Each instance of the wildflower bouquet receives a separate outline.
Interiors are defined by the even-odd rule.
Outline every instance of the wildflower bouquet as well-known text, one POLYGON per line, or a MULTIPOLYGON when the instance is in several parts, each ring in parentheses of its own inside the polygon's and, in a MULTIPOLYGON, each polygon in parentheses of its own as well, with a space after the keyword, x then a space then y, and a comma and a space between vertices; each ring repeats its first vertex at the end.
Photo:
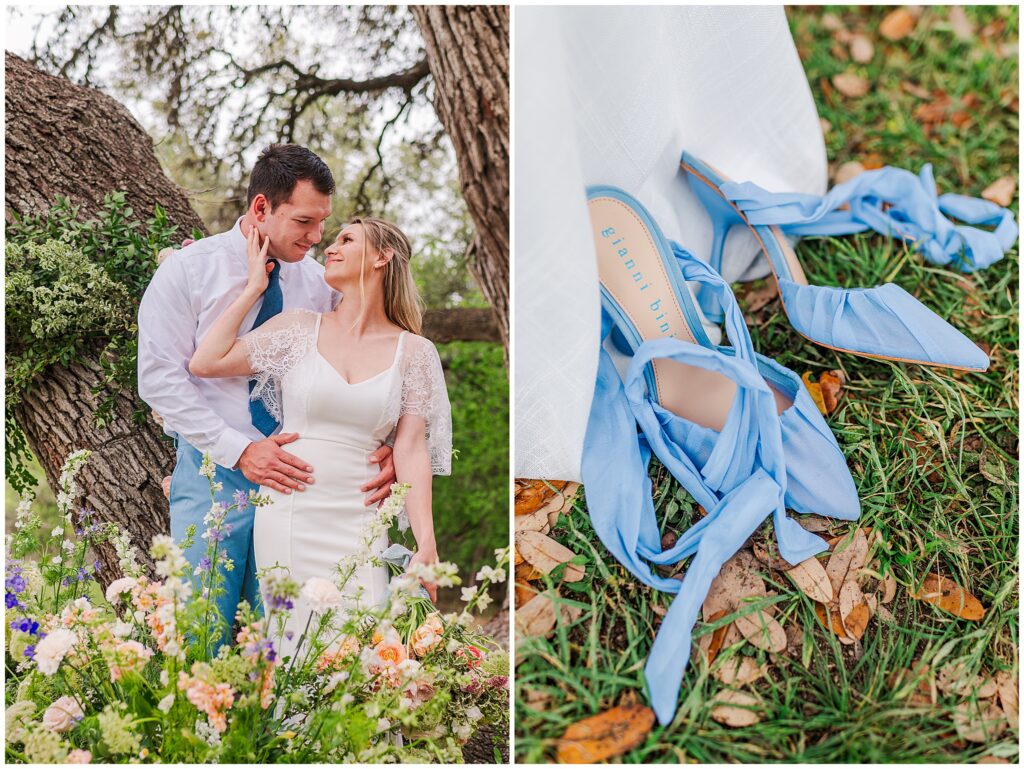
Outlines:
POLYGON ((363 565, 383 563, 369 547, 399 514, 408 487, 397 484, 366 532, 364 553, 339 562, 335 580, 312 579, 300 586, 284 572, 262 575, 265 613, 241 603, 233 639, 219 643, 215 599, 230 563, 217 545, 230 532, 224 522, 230 510, 266 503, 256 495, 236 495, 229 504, 218 502, 212 464, 205 462, 201 472, 210 478, 212 506, 206 522, 207 557, 194 570, 186 563, 181 547, 166 536, 153 537, 150 553, 156 564, 155 575, 145 574, 128 539, 111 524, 97 522, 95 512, 73 507, 79 491, 73 479, 89 455, 78 451, 66 462, 57 499, 63 521, 39 555, 35 534, 41 524, 25 500, 19 507, 14 533, 7 538, 6 594, 7 622, 6 757, 9 762, 236 763, 460 762, 462 746, 478 728, 487 724, 499 735, 508 734, 508 655, 474 630, 473 611, 487 607, 489 585, 505 581, 509 550, 496 551, 497 565, 480 570, 475 587, 462 589, 466 607, 461 613, 442 616, 419 592, 420 579, 450 586, 459 582, 453 564, 420 565, 392 579, 389 597, 381 606, 351 608, 352 578, 363 565), (86 565, 90 548, 101 540, 115 543, 123 576, 110 582, 103 597, 92 582, 98 564, 86 565), (286 620, 300 594, 312 611, 297 642, 285 637, 286 620))

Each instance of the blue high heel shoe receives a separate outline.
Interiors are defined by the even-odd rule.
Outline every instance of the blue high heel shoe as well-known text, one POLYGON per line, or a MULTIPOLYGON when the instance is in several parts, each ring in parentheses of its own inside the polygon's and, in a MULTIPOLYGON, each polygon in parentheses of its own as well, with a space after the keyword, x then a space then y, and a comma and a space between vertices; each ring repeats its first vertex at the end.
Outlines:
MULTIPOLYGON (((587 191, 595 237, 603 307, 615 321, 610 333, 618 349, 632 355, 644 341, 661 337, 681 339, 749 363, 767 383, 775 400, 786 459, 786 507, 802 513, 813 512, 845 520, 856 520, 861 512, 858 495, 841 449, 798 375, 772 360, 755 353, 743 316, 729 285, 711 267, 667 239, 642 204, 623 191, 612 187, 592 187, 587 191), (732 347, 713 345, 706 335, 687 287, 687 280, 700 286, 701 295, 711 298, 724 310, 726 332, 732 347)), ((702 369, 659 360, 642 370, 649 390, 661 408, 682 418, 663 420, 671 426, 671 441, 678 449, 664 448, 658 454, 680 451, 696 466, 705 468, 717 443, 737 387, 726 377, 702 369)), ((724 487, 711 481, 712 488, 720 491, 724 487)), ((777 516, 776 527, 787 528, 777 516)))
MULTIPOLYGON (((988 357, 977 345, 894 283, 865 289, 844 289, 809 285, 801 266, 783 233, 798 235, 842 235, 873 229, 911 242, 934 264, 954 264, 966 271, 980 269, 998 260, 1017 238, 1017 227, 1010 212, 988 202, 956 195, 935 196, 930 166, 926 166, 919 177, 898 169, 887 168, 869 172, 836 187, 826 196, 770 193, 750 183, 737 184, 686 151, 680 161, 694 191, 709 213, 714 229, 711 265, 720 270, 722 250, 729 230, 738 223, 750 228, 766 256, 778 284, 783 307, 795 329, 816 344, 864 356, 983 372, 988 366, 988 357), (972 223, 996 228, 991 232, 951 223, 944 214, 972 223)), ((721 313, 713 299, 700 298, 711 318, 721 313)))

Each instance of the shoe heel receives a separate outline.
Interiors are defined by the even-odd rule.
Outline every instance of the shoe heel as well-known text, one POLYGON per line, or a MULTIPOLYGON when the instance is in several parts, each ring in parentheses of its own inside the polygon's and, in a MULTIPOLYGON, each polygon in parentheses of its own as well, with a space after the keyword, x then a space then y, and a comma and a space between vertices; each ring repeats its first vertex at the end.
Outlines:
MULTIPOLYGON (((691 177, 690 184, 691 188, 707 212, 713 227, 713 238, 709 258, 709 263, 715 272, 720 274, 725 243, 729 232, 734 225, 744 223, 740 214, 718 193, 701 180, 691 177)), ((725 315, 719 302, 705 290, 698 293, 698 300, 704 313, 712 323, 720 323, 725 315)))

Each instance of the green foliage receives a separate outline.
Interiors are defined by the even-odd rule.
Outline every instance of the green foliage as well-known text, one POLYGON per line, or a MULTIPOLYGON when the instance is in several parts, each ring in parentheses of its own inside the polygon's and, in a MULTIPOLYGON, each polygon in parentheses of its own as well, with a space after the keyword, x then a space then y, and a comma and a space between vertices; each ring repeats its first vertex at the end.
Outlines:
POLYGON ((464 574, 471 575, 492 558, 494 549, 508 546, 508 473, 509 419, 508 380, 500 346, 481 342, 454 342, 438 347, 445 366, 447 385, 452 408, 454 446, 458 453, 452 464, 452 476, 434 479, 434 519, 439 552, 442 559, 456 563, 464 574))
POLYGON ((13 411, 37 378, 49 365, 70 363, 85 356, 98 355, 105 379, 93 392, 102 399, 93 418, 101 425, 109 418, 115 397, 123 392, 135 397, 137 345, 135 319, 139 300, 156 266, 156 254, 171 243, 176 230, 158 206, 151 219, 139 221, 122 192, 109 193, 97 217, 83 222, 79 217, 79 207, 62 198, 45 215, 16 217, 7 230, 6 261, 6 335, 7 339, 5 465, 8 481, 18 490, 28 489, 32 481, 25 465, 30 455, 24 436, 14 422, 13 411))

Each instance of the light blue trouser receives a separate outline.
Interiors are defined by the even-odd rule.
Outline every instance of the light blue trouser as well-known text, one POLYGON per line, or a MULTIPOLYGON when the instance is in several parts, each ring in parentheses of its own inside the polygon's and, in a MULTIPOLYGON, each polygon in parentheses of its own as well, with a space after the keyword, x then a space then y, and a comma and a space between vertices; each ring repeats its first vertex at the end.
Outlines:
MULTIPOLYGON (((217 599, 216 604, 224 621, 218 631, 212 635, 214 652, 225 641, 232 625, 239 601, 244 599, 262 614, 262 608, 256 575, 253 534, 254 508, 249 506, 242 510, 232 510, 224 521, 232 526, 232 532, 218 546, 218 552, 226 552, 235 565, 230 573, 222 569, 224 594, 217 599)), ((177 441, 177 462, 172 477, 170 493, 171 536, 179 544, 185 539, 187 527, 195 523, 196 529, 193 545, 185 551, 185 557, 193 568, 207 555, 208 542, 201 537, 206 528, 203 519, 210 509, 212 503, 208 479, 198 473, 203 455, 180 437, 177 441)), ((216 495, 218 501, 230 504, 233 494, 239 490, 257 490, 258 486, 247 480, 241 471, 227 469, 217 465, 214 480, 223 483, 223 490, 216 495)), ((196 575, 194 582, 196 595, 202 589, 200 577, 196 575)))

